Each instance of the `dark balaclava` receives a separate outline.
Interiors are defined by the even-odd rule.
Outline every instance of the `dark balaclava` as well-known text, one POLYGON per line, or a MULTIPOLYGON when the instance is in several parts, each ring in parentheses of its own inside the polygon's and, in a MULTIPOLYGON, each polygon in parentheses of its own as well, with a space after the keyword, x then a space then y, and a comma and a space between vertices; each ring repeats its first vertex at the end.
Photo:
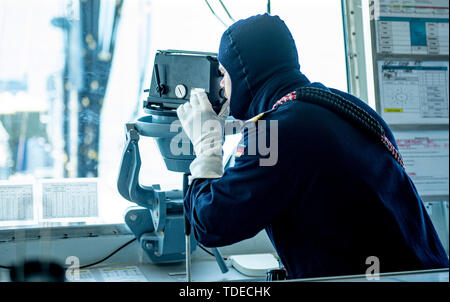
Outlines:
POLYGON ((272 16, 264 14, 237 21, 226 30, 222 36, 218 55, 218 59, 230 75, 232 87, 231 91, 230 104, 231 115, 237 119, 246 120, 260 113, 270 109, 275 102, 286 94, 309 83, 308 79, 301 73, 296 46, 290 31, 282 20, 277 16, 272 16))

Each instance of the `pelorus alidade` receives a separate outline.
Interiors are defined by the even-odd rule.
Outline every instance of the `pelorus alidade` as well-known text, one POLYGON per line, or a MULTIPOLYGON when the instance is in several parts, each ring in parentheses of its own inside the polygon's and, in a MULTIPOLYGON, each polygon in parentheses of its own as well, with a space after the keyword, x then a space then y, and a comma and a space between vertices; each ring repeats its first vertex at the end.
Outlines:
MULTIPOLYGON (((173 127, 174 123, 179 123, 176 113, 177 107, 188 101, 190 97, 190 91, 194 88, 199 88, 205 91, 214 109, 218 113, 225 101, 223 89, 219 88, 222 76, 218 71, 219 64, 215 53, 172 50, 165 50, 156 52, 150 86, 146 91, 149 97, 142 103, 145 114, 134 122, 126 124, 126 144, 124 148, 117 185, 119 193, 126 199, 139 205, 127 209, 125 216, 125 222, 136 237, 144 251, 154 263, 162 263, 186 261, 187 277, 190 281, 190 256, 198 244, 190 232, 191 227, 184 213, 183 199, 188 187, 189 165, 195 157, 192 145, 180 127, 173 127), (141 136, 154 138, 168 170, 183 173, 183 190, 162 191, 159 185, 145 186, 139 184, 139 173, 141 165, 141 159, 138 143, 141 136), (191 151, 182 153, 178 152, 174 153, 171 147, 174 137, 184 135, 185 139, 179 140, 179 144, 186 144, 186 146, 177 146, 191 151)), ((222 257, 217 249, 212 249, 222 272, 226 272, 227 268, 222 257)))

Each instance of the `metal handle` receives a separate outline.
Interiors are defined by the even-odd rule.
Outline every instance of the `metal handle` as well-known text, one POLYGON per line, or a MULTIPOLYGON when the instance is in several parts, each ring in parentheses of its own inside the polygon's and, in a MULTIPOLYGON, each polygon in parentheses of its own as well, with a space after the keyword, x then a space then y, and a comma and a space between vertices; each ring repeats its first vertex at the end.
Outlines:
MULTIPOLYGON (((185 232, 186 252, 186 276, 187 282, 191 282, 191 249, 190 242, 191 226, 189 221, 187 217, 187 214, 184 209, 185 228, 185 232)), ((183 175, 183 198, 185 197, 188 189, 188 174, 186 173, 184 174, 183 175)))
POLYGON ((228 267, 226 265, 220 252, 217 248, 213 248, 212 250, 216 259, 217 262, 222 272, 223 273, 229 272, 227 271, 229 270, 228 267))
POLYGON ((127 130, 126 135, 127 139, 123 153, 122 159, 121 161, 117 185, 119 193, 126 199, 144 207, 148 207, 153 204, 155 197, 155 192, 151 187, 141 186, 139 183, 139 173, 141 165, 141 159, 138 147, 139 136, 139 132, 134 128, 134 124, 126 124, 127 130))

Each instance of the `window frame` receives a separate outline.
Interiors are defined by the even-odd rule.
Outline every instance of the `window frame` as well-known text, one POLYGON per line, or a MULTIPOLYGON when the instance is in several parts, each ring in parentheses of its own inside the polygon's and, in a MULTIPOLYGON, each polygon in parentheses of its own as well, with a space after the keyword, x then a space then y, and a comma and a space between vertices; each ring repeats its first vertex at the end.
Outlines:
POLYGON ((113 236, 131 235, 133 234, 125 223, 119 223, 115 224, 99 224, 95 225, 91 224, 72 226, 52 226, 46 227, 40 226, 34 227, 30 226, 14 227, 5 227, 0 230, 0 244, 4 243, 8 243, 26 240, 55 239, 62 239, 107 236, 115 235, 113 236))

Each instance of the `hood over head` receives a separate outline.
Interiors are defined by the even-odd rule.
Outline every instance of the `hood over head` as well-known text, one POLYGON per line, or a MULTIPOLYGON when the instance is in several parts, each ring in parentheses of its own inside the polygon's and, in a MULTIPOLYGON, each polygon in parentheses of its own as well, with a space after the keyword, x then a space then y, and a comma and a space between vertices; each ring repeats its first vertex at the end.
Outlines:
POLYGON ((237 21, 226 30, 222 36, 218 54, 218 59, 230 76, 231 82, 230 113, 234 118, 245 120, 270 109, 275 102, 286 94, 310 82, 300 71, 297 49, 291 33, 283 21, 277 16, 264 14, 237 21))

